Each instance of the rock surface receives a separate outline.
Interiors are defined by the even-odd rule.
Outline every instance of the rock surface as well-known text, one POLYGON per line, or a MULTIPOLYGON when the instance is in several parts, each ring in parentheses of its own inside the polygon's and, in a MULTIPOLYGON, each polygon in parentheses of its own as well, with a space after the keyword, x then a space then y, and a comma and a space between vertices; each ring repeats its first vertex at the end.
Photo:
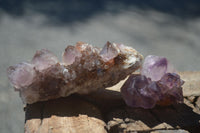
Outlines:
MULTIPOLYGON (((194 133, 199 132, 200 128, 200 111, 197 105, 199 105, 199 96, 194 96, 194 98, 190 96, 184 96, 184 103, 162 107, 157 105, 154 109, 133 108, 127 107, 122 98, 120 93, 120 88, 123 83, 120 83, 110 88, 102 89, 97 91, 90 94, 84 95, 72 95, 68 97, 42 102, 35 103, 27 106, 25 109, 26 113, 25 130, 28 133, 32 133, 36 132, 41 133, 47 133, 70 132, 68 133, 78 132, 82 133, 86 132, 103 133, 107 132, 110 133, 138 133, 142 132, 163 133, 175 132, 179 133, 181 132, 185 133, 189 132, 194 133), (192 99, 190 101, 186 99, 192 99)), ((194 79, 198 72, 195 74, 192 72, 185 72, 194 79)), ((183 86, 183 90, 190 90, 189 86, 183 86)), ((183 78, 187 82, 191 84, 192 80, 183 78)), ((184 72, 180 73, 181 78, 185 73, 184 72)), ((194 86, 198 88, 200 86, 194 86)))

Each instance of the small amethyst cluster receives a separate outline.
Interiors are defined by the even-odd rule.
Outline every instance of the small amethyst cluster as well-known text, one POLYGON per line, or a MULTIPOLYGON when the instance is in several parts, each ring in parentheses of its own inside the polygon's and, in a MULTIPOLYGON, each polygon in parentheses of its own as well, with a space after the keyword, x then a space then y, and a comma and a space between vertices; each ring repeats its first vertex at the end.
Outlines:
POLYGON ((59 61, 57 57, 51 52, 45 49, 37 51, 32 60, 20 63, 13 66, 10 66, 7 70, 9 80, 12 85, 19 93, 24 103, 31 104, 40 101, 44 101, 61 97, 65 97, 70 95, 74 93, 85 94, 95 91, 99 89, 115 85, 121 80, 136 70, 140 67, 143 59, 143 56, 134 49, 130 47, 120 44, 107 42, 102 49, 93 46, 87 43, 81 42, 77 42, 76 45, 70 45, 63 51, 62 61, 59 61))
POLYGON ((153 108, 156 104, 161 105, 169 105, 175 103, 179 103, 183 102, 183 95, 181 86, 184 84, 184 81, 180 79, 179 75, 175 73, 175 71, 173 67, 168 61, 166 58, 152 55, 150 55, 145 58, 141 71, 141 74, 132 74, 124 84, 121 89, 122 95, 127 105, 131 107, 141 107, 146 109, 151 108, 153 108))

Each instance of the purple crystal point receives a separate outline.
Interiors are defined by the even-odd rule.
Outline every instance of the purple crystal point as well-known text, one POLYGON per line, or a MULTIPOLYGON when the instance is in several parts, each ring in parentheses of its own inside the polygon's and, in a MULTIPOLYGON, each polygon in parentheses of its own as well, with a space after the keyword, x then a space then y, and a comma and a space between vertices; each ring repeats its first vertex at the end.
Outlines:
POLYGON ((41 71, 48 68, 53 65, 57 64, 58 62, 58 60, 56 56, 51 52, 45 49, 43 49, 41 50, 36 52, 36 53, 33 58, 31 62, 32 62, 37 70, 41 71))
POLYGON ((141 74, 147 76, 145 77, 151 78, 152 81, 157 81, 161 79, 161 77, 163 77, 165 73, 170 72, 174 72, 173 66, 170 64, 166 58, 153 55, 150 55, 145 58, 142 68, 141 73, 141 74))
POLYGON ((8 75, 8 77, 12 84, 17 90, 22 87, 28 86, 28 85, 32 84, 33 81, 36 76, 36 73, 33 67, 34 67, 33 65, 26 62, 21 62, 23 63, 20 63, 14 66, 12 66, 7 69, 8 75))
POLYGON ((108 62, 110 60, 115 58, 119 53, 119 49, 115 43, 113 43, 107 42, 104 46, 100 53, 100 55, 102 58, 104 62, 108 62))
POLYGON ((73 64, 73 63, 77 57, 81 57, 81 55, 80 51, 79 51, 73 46, 68 46, 65 50, 65 52, 63 54, 63 61, 65 65, 69 65, 73 64))
POLYGON ((181 80, 179 75, 175 73, 172 73, 175 71, 173 67, 168 61, 166 58, 151 55, 146 57, 143 66, 142 65, 141 75, 131 75, 122 87, 121 89, 122 95, 127 105, 132 107, 153 108, 156 104, 163 105, 169 105, 175 103, 181 103, 183 100, 182 88, 180 87, 183 85, 184 81, 181 80))

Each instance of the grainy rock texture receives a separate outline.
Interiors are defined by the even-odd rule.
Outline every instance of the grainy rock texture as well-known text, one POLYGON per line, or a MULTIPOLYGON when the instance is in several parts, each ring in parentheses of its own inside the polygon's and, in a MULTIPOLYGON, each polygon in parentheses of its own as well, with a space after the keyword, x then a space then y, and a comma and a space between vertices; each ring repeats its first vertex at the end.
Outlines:
MULTIPOLYGON (((184 96, 184 103, 163 107, 157 106, 153 109, 131 108, 126 106, 119 92, 122 82, 112 87, 96 91, 91 94, 84 95, 72 95, 68 97, 44 102, 40 102, 25 106, 26 117, 25 126, 25 133, 50 133, 58 133, 67 132, 71 133, 76 132, 85 133, 83 132, 100 133, 127 133, 138 132, 167 133, 171 132, 180 133, 187 133, 189 132, 194 133, 200 131, 200 119, 199 100, 199 96, 194 96, 187 94, 187 96, 184 96)), ((200 72, 195 73, 191 72, 183 72, 179 75, 189 84, 193 82, 192 80, 184 78, 182 75, 186 74, 191 77, 199 76, 200 72)), ((190 91, 191 87, 183 86, 184 90, 190 91)), ((199 86, 191 86, 195 87, 199 88, 199 86)))

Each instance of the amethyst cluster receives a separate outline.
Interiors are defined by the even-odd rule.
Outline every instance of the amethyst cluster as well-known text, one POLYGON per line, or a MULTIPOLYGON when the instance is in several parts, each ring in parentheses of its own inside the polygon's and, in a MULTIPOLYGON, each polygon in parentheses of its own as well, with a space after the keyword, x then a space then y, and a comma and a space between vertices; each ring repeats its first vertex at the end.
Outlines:
POLYGON ((175 73, 175 71, 173 67, 166 58, 152 55, 150 55, 145 58, 141 71, 141 74, 132 74, 124 84, 121 89, 121 92, 124 99, 127 105, 131 107, 141 107, 146 109, 151 108, 153 108, 156 104, 159 105, 169 105, 175 103, 179 103, 183 102, 183 95, 181 86, 184 84, 184 81, 180 79, 179 75, 175 73))
POLYGON ((68 46, 65 50, 62 57, 61 63, 53 53, 49 51, 44 49, 36 52, 32 60, 27 62, 23 62, 9 67, 7 71, 8 73, 8 77, 15 90, 19 92, 22 99, 24 103, 30 104, 39 101, 44 101, 61 97, 67 96, 73 93, 86 94, 101 88, 112 86, 117 83, 136 70, 140 67, 143 59, 142 55, 140 54, 134 49, 125 45, 107 42, 103 48, 101 49, 92 46, 86 43, 79 42, 74 46, 68 46))

